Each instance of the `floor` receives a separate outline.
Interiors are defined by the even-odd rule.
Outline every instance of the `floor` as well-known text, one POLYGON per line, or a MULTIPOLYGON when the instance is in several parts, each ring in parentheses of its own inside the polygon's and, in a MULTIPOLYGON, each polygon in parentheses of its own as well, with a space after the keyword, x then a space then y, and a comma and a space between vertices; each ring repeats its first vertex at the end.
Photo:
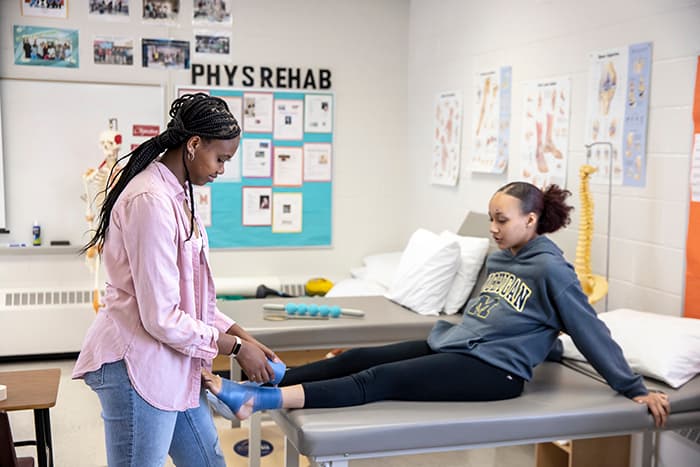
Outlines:
MULTIPOLYGON (((97 467, 106 466, 103 430, 98 399, 81 381, 71 381, 70 376, 74 361, 70 360, 61 361, 9 363, 0 363, 0 371, 5 371, 44 368, 60 368, 61 376, 57 404, 51 411, 52 430, 54 443, 54 458, 56 467, 97 467)), ((395 467, 427 466, 456 467, 534 467, 534 447, 530 445, 509 447, 477 449, 457 452, 394 457, 369 460, 357 460, 350 463, 354 467, 368 467, 372 466, 395 467)), ((247 466, 247 459, 234 452, 233 445, 247 437, 246 427, 231 429, 229 421, 217 416, 215 422, 218 428, 228 467, 247 466)), ((283 466, 283 439, 273 422, 263 422, 262 437, 273 445, 273 452, 262 458, 262 467, 283 466)), ((33 439, 33 418, 30 411, 10 412, 11 424, 15 440, 33 439)), ((31 447, 22 447, 18 449, 18 455, 35 456, 35 450, 31 447)), ((308 460, 303 458, 300 465, 309 466, 308 460)), ((166 466, 173 467, 169 461, 166 466)))

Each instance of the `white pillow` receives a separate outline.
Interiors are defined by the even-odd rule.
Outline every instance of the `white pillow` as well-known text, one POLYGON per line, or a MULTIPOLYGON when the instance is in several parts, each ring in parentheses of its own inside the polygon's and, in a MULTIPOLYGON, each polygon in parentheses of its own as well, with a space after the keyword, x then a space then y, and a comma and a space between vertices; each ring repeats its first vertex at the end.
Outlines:
MULTIPOLYGON (((598 314, 599 318, 608 326, 614 339, 620 346, 631 368, 642 375, 660 380, 674 388, 680 387, 700 372, 700 319, 676 317, 625 309, 618 309, 605 313, 598 314)), ((561 335, 564 357, 582 361, 586 360, 575 346, 569 335, 561 335)))
POLYGON ((453 314, 459 311, 464 304, 471 293, 474 286, 477 280, 478 275, 486 257, 489 246, 489 239, 482 237, 461 236, 444 230, 440 235, 443 239, 456 241, 459 245, 461 253, 461 263, 447 296, 444 311, 447 314, 453 314))
POLYGON ((353 268, 350 269, 350 274, 352 278, 359 279, 366 279, 367 275, 367 269, 366 265, 361 267, 353 268))
POLYGON ((328 292, 324 297, 342 297, 365 296, 381 296, 386 293, 387 289, 376 282, 362 279, 350 278, 352 279, 344 279, 335 283, 333 287, 328 292))
POLYGON ((366 270, 363 279, 376 281, 386 288, 389 288, 393 282, 401 257, 402 251, 376 254, 367 256, 363 259, 366 270))
POLYGON ((386 297, 420 314, 427 315, 438 315, 445 305, 446 297, 461 262, 459 246, 456 241, 450 241, 424 229, 418 229, 411 237, 402 255, 396 275, 386 297))

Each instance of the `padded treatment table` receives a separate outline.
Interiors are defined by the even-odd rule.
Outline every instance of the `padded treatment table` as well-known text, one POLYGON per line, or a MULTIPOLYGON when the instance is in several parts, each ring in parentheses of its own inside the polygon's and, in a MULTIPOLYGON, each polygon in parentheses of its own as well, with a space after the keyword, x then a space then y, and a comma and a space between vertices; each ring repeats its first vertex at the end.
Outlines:
MULTIPOLYGON (((535 369, 533 380, 526 384, 522 397, 498 402, 410 402, 388 401, 347 408, 282 410, 268 412, 286 436, 286 466, 297 466, 299 452, 323 466, 347 466, 350 459, 379 457, 466 449, 480 447, 526 444, 563 439, 592 438, 656 430, 645 405, 638 404, 618 394, 603 382, 559 363, 545 362, 535 369)), ((648 388, 662 390, 670 396, 672 412, 664 429, 674 429, 700 425, 700 375, 675 391, 662 384, 647 381, 648 388)))
MULTIPOLYGON (((274 351, 320 349, 340 347, 355 347, 387 344, 400 341, 426 339, 437 318, 420 315, 402 307, 381 296, 372 297, 320 298, 307 297, 291 298, 271 298, 234 301, 221 301, 217 303, 220 311, 230 316, 248 332, 274 351), (264 319, 262 305, 268 303, 279 303, 283 304, 288 302, 303 303, 314 303, 359 309, 365 312, 365 318, 331 318, 327 320, 303 320, 269 321, 264 319)), ((249 446, 259 446, 261 414, 256 412, 250 419, 249 446)), ((248 465, 255 467, 260 466, 260 451, 255 449, 249 449, 248 465)), ((233 357, 231 363, 231 379, 240 380, 241 370, 233 357)), ((459 322, 463 316, 459 315, 438 317, 453 322, 459 322)), ((233 421, 232 426, 239 426, 239 422, 233 421)))

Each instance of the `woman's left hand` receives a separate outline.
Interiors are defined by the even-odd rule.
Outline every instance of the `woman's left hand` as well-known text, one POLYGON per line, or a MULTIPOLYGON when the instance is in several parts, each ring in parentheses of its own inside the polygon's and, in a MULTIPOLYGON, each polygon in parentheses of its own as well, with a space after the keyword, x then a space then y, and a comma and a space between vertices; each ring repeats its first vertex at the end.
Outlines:
POLYGON ((268 361, 268 358, 263 349, 255 342, 248 341, 244 340, 236 359, 238 363, 246 374, 251 382, 262 383, 272 380, 274 377, 274 372, 268 361))
POLYGON ((647 395, 634 397, 633 400, 638 403, 647 405, 649 411, 654 418, 656 427, 661 427, 665 426, 667 418, 670 412, 670 405, 668 397, 666 394, 659 392, 651 392, 647 395))

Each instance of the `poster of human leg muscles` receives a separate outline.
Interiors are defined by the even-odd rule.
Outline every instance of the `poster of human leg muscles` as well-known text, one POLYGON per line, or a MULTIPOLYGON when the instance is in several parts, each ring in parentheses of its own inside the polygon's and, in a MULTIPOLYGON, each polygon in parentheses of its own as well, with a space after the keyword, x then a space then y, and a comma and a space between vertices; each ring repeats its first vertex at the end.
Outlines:
POLYGON ((476 74, 475 101, 471 139, 471 169, 476 172, 497 173, 503 173, 508 164, 509 145, 511 92, 511 67, 501 67, 500 69, 481 72, 476 74))
POLYGON ((431 183, 452 186, 457 184, 460 169, 461 145, 462 100, 460 92, 444 92, 437 97, 435 105, 434 141, 432 154, 431 183))
POLYGON ((528 181, 540 187, 544 187, 551 184, 565 186, 568 152, 570 108, 570 78, 550 78, 524 83, 524 89, 523 122, 521 134, 521 179, 528 181))

